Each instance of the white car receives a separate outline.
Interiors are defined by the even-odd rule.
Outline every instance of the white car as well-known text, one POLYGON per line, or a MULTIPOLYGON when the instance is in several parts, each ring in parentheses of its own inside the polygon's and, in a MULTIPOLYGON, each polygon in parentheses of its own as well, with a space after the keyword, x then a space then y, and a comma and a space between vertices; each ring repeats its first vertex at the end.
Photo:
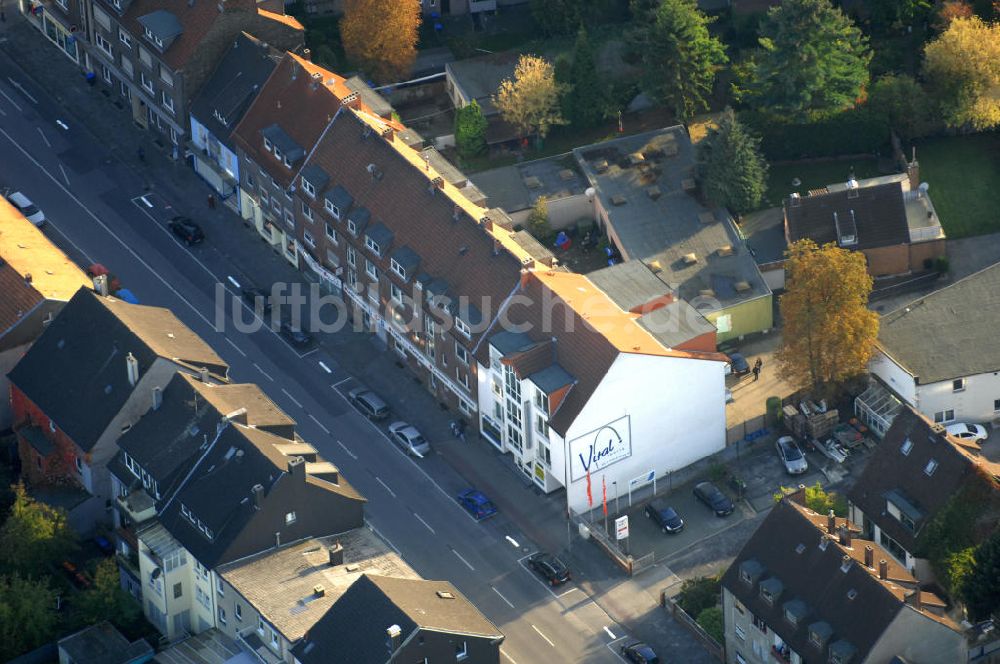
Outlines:
POLYGON ((978 443, 983 441, 989 436, 984 426, 976 424, 959 423, 955 423, 946 426, 946 432, 948 435, 962 440, 976 442, 978 443))
POLYGON ((795 475, 806 473, 808 469, 808 463, 804 454, 791 436, 785 436, 779 438, 776 442, 776 450, 788 474, 795 475))
POLYGON ((27 196, 18 191, 18 192, 9 193, 5 196, 9 203, 19 210, 18 211, 37 227, 43 226, 46 222, 46 218, 43 212, 36 206, 32 202, 27 196))
POLYGON ((390 424, 388 428, 393 438, 403 449, 407 453, 417 457, 422 458, 429 454, 431 449, 429 444, 415 427, 403 421, 398 421, 390 424))

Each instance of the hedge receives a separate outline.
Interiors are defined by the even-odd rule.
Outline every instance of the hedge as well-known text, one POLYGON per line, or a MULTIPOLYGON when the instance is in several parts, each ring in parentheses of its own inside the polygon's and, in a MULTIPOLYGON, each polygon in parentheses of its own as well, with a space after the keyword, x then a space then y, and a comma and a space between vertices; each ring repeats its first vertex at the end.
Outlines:
POLYGON ((740 120, 750 126, 762 139, 761 150, 769 161, 793 160, 805 158, 826 157, 851 154, 874 153, 889 146, 889 126, 885 118, 864 108, 860 108, 841 113, 826 119, 805 123, 794 123, 757 111, 744 111, 739 113, 740 120))

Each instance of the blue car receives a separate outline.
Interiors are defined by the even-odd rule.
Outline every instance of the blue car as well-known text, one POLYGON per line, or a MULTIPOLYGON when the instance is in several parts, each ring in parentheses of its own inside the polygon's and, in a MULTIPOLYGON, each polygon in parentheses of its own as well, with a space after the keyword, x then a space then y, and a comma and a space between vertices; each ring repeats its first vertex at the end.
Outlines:
POLYGON ((463 508, 467 511, 477 520, 481 520, 492 516, 497 513, 497 507, 481 492, 474 489, 467 489, 458 495, 457 498, 463 508))

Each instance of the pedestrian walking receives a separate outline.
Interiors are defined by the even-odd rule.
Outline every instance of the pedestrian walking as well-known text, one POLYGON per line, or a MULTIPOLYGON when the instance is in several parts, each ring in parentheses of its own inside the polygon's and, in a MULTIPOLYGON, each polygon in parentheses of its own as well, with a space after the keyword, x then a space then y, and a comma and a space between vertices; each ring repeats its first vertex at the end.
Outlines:
POLYGON ((754 377, 754 383, 759 379, 759 375, 762 368, 762 361, 759 357, 753 366, 752 370, 754 377))
POLYGON ((209 209, 214 209, 215 207, 215 198, 213 194, 209 194, 207 200, 209 209))

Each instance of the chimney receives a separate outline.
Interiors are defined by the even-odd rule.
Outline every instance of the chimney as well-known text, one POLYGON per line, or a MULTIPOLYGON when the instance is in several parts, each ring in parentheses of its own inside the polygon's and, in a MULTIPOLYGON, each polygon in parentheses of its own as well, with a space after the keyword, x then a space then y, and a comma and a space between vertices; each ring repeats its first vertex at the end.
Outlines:
POLYGON ((839 529, 839 541, 840 545, 846 548, 851 548, 852 540, 852 534, 850 531, 849 525, 845 522, 839 529))
POLYGON ((133 388, 137 383, 139 379, 139 372, 138 361, 130 351, 126 357, 128 381, 133 388))
POLYGON ((915 588, 908 598, 914 608, 919 612, 922 608, 921 591, 919 587, 915 588))
POLYGON ((836 519, 834 511, 831 509, 828 514, 827 519, 827 530, 828 534, 832 535, 835 533, 836 525, 836 519))
POLYGON ((314 597, 323 597, 325 594, 325 588, 322 584, 318 584, 313 587, 314 597))
POLYGON ((204 383, 208 383, 209 379, 209 370, 205 367, 201 367, 198 371, 199 380, 204 383))
POLYGON ((344 564, 344 548, 338 539, 328 550, 329 560, 329 566, 334 567, 344 564))
POLYGON ((919 163, 917 162, 915 154, 916 149, 914 146, 912 153, 912 158, 910 162, 907 166, 907 174, 909 182, 910 191, 918 191, 920 182, 919 179, 920 172, 919 171, 919 163))
POLYGON ((302 53, 302 56, 304 60, 312 62, 311 61, 311 51, 309 48, 305 48, 302 53))
POLYGON ((263 497, 264 487, 260 484, 255 484, 251 490, 252 493, 254 506, 257 510, 261 509, 263 497))
POLYGON ((162 389, 158 386, 152 388, 152 408, 154 411, 159 410, 162 404, 162 389))
POLYGON ((305 466, 305 461, 303 457, 299 456, 289 457, 287 464, 288 473, 291 477, 300 479, 304 482, 306 477, 305 466))
POLYGON ((322 82, 322 74, 318 72, 311 74, 310 86, 312 90, 317 90, 320 86, 322 82))
POLYGON ((24 282, 26 286, 31 286, 33 279, 32 275, 30 273, 26 273, 24 276, 24 282))
POLYGON ((888 565, 886 559, 880 559, 878 569, 879 579, 883 580, 887 580, 887 569, 888 565))
POLYGON ((392 654, 399 648, 401 635, 401 630, 400 625, 394 624, 387 628, 386 632, 388 637, 389 652, 392 654))
POLYGON ((874 565, 873 558, 873 549, 870 545, 866 545, 865 550, 865 557, 864 559, 866 568, 872 569, 874 565))
POLYGON ((103 274, 101 275, 96 275, 93 279, 94 289, 97 294, 105 297, 109 295, 108 276, 103 274))
POLYGON ((394 130, 392 126, 386 125, 381 131, 381 136, 388 141, 392 142, 394 135, 394 130))

